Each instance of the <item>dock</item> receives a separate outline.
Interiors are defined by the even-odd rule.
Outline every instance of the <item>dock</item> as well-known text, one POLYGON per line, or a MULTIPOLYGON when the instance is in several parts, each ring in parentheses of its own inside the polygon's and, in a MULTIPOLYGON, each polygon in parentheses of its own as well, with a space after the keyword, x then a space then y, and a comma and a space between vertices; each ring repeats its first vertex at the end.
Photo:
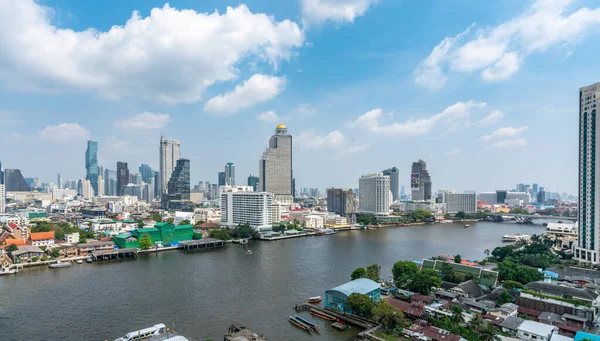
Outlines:
POLYGON ((228 332, 224 337, 224 341, 270 341, 261 334, 260 335, 256 333, 242 325, 238 324, 232 324, 229 328, 228 332))
POLYGON ((301 237, 314 236, 316 235, 316 232, 306 232, 304 233, 292 234, 279 236, 275 237, 265 238, 267 237, 261 237, 260 240, 269 241, 279 240, 293 238, 301 237))
POLYGON ((362 317, 355 315, 347 314, 343 312, 336 310, 328 308, 324 308, 308 303, 303 303, 296 306, 296 310, 301 311, 313 309, 329 315, 331 315, 348 324, 351 324, 368 330, 379 325, 378 323, 372 321, 362 317))
POLYGON ((102 250, 92 251, 92 260, 97 261, 114 259, 125 258, 137 258, 138 249, 134 248, 121 248, 123 249, 102 250))
POLYGON ((185 251, 201 251, 224 247, 224 241, 216 239, 209 238, 207 239, 181 241, 180 244, 181 248, 185 251))

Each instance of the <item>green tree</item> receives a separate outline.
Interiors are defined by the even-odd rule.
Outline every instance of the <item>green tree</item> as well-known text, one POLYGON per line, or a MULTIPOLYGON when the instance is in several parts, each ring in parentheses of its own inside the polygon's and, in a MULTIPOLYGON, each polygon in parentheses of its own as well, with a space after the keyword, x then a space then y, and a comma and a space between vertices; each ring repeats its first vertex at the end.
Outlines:
POLYGON ((51 256, 54 258, 58 258, 60 255, 60 249, 58 248, 53 248, 51 252, 51 256))
POLYGON ((188 220, 184 220, 182 221, 177 225, 190 225, 190 221, 188 220))
POLYGON ((218 228, 210 231, 209 234, 211 238, 222 240, 228 240, 231 238, 227 229, 219 228, 218 228))
POLYGON ((454 305, 450 308, 452 315, 451 320, 453 323, 457 325, 463 323, 464 321, 463 314, 462 316, 463 310, 460 306, 454 305))
POLYGON ((480 340, 483 341, 497 341, 502 340, 497 336, 496 335, 496 330, 495 330, 493 325, 491 324, 486 324, 482 329, 480 335, 480 340))
POLYGON ((44 255, 39 259, 42 261, 46 261, 49 259, 44 255))
POLYGON ((460 211, 455 214, 455 216, 456 218, 462 220, 462 219, 466 219, 467 215, 464 211, 460 211))
POLYGON ((4 250, 8 253, 11 254, 13 252, 18 250, 18 248, 15 243, 11 244, 4 250))
POLYGON ((282 223, 278 224, 280 225, 273 226, 273 228, 272 228, 274 232, 284 232, 286 229, 286 225, 282 223))
POLYGON ((460 264, 462 260, 461 256, 459 255, 461 254, 458 254, 454 256, 454 262, 458 264, 460 264))
POLYGON ((173 224, 174 220, 174 218, 168 218, 167 221, 169 224, 173 224))
POLYGON ((507 290, 503 290, 500 294, 500 295, 496 301, 496 303, 499 307, 500 306, 506 303, 511 303, 513 300, 512 296, 509 294, 507 290))
POLYGON ((152 247, 153 245, 153 243, 150 237, 147 233, 144 233, 140 239, 139 241, 139 245, 140 249, 145 250, 146 250, 152 247))
POLYGON ((365 278, 367 273, 365 269, 361 267, 356 269, 351 273, 351 280, 353 280, 361 278, 365 278))
POLYGON ((143 221, 138 221, 138 228, 143 228, 145 225, 143 221))
POLYGON ((525 215, 529 213, 523 209, 519 208, 514 208, 510 210, 510 213, 513 214, 520 214, 525 215))
POLYGON ((474 318, 472 318, 468 325, 473 331, 477 331, 481 330, 485 323, 482 318, 481 315, 482 314, 476 314, 474 318))
POLYGON ((519 289, 524 289, 524 288, 523 284, 520 283, 515 281, 509 280, 507 280, 502 283, 502 287, 503 287, 508 290, 512 290, 516 288, 519 289))
POLYGON ((248 224, 242 224, 237 227, 233 232, 234 232, 235 237, 243 239, 249 238, 253 237, 256 231, 248 224))
POLYGON ((370 279, 376 282, 379 282, 380 278, 380 271, 381 267, 377 264, 373 264, 366 267, 366 275, 365 277, 370 279))
POLYGON ((393 266, 392 271, 394 282, 397 287, 404 287, 419 271, 418 266, 414 262, 410 261, 397 261, 393 266))
POLYGON ((410 291, 417 292, 424 295, 429 295, 432 287, 440 287, 442 280, 437 271, 429 269, 423 269, 412 277, 408 285, 408 288, 410 291))
POLYGON ((348 308, 350 308, 352 312, 358 315, 369 318, 372 311, 374 307, 374 304, 370 297, 364 294, 352 293, 349 297, 348 295, 347 304, 348 308))
POLYGON ((404 316, 402 312, 392 305, 386 301, 382 301, 375 306, 372 311, 372 319, 378 322, 382 325, 387 329, 394 329, 395 326, 404 322, 404 316))
POLYGON ((536 269, 523 266, 517 264, 508 260, 498 264, 499 278, 502 282, 503 281, 509 280, 518 282, 522 284, 526 284, 531 282, 538 281, 543 279, 543 275, 536 269))
POLYGON ((33 257, 32 257, 31 261, 33 262, 37 262, 39 259, 39 257, 35 256, 33 257))
POLYGON ((441 269, 440 267, 440 272, 444 281, 452 282, 453 283, 457 283, 458 279, 455 272, 453 268, 450 264, 446 262, 442 262, 441 269))
POLYGON ((161 217, 160 213, 154 213, 151 215, 151 219, 157 222, 162 222, 162 215, 161 217))

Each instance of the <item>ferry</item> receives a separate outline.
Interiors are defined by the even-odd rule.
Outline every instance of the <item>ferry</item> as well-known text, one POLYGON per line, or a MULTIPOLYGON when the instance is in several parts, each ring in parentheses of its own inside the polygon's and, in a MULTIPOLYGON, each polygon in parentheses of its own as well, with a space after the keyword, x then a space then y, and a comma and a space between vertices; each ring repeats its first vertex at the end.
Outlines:
POLYGON ((503 242, 517 242, 522 240, 527 241, 531 238, 529 235, 523 234, 509 234, 503 236, 503 242))
POLYGON ((316 331, 321 328, 319 326, 319 325, 313 322, 298 315, 295 315, 295 318, 307 325, 309 326, 316 331))
POLYGON ((310 332, 310 326, 306 324, 294 317, 290 316, 289 317, 289 322, 293 324, 295 326, 308 332, 310 332))
POLYGON ((146 340, 152 337, 159 336, 167 333, 167 327, 161 323, 148 328, 143 329, 136 331, 128 333, 124 336, 115 340, 116 341, 129 341, 146 340))
POLYGON ((333 316, 322 312, 315 309, 311 309, 310 312, 311 315, 316 316, 325 320, 334 321, 338 320, 337 319, 337 318, 333 316))
POLYGON ((49 264, 49 268, 59 268, 70 267, 72 265, 71 262, 62 262, 60 260, 53 264, 49 264))
POLYGON ((318 303, 322 301, 322 297, 320 296, 314 296, 316 297, 311 297, 308 299, 308 303, 318 303))

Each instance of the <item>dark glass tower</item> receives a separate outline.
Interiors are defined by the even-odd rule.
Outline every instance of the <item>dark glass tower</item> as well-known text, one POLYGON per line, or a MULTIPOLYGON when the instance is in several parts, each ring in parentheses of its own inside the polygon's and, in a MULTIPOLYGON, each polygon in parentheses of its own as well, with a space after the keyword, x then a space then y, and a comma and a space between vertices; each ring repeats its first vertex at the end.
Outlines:
POLYGON ((167 186, 168 190, 167 193, 163 195, 161 203, 162 208, 167 210, 173 207, 173 202, 180 204, 182 202, 186 202, 190 200, 190 161, 187 159, 178 159, 167 186))
POLYGON ((432 197, 432 183, 431 178, 426 167, 426 162, 422 160, 416 161, 418 162, 413 162, 411 170, 411 183, 412 199, 420 201, 426 200, 430 200, 432 197))
POLYGON ((117 195, 123 195, 123 189, 129 182, 129 173, 128 166, 127 162, 117 162, 117 195))
POLYGON ((98 182, 99 170, 97 157, 98 149, 98 142, 94 141, 88 141, 87 145, 87 149, 85 155, 86 180, 90 181, 92 186, 94 190, 94 194, 97 195, 98 193, 98 182))
POLYGON ((20 170, 18 169, 5 169, 4 172, 5 192, 18 191, 30 191, 31 189, 25 180, 20 170))
POLYGON ((399 192, 399 172, 398 168, 394 167, 391 168, 383 171, 383 174, 389 176, 390 178, 390 190, 392 193, 392 201, 396 201, 400 199, 399 192))

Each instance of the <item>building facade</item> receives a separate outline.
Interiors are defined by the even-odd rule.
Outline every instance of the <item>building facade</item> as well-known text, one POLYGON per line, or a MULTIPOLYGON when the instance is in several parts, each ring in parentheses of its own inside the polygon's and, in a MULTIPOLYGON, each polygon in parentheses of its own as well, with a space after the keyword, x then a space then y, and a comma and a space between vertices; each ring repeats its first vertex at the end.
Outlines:
POLYGON ((411 183, 412 200, 431 200, 432 196, 432 183, 431 178, 427 169, 426 168, 426 163, 422 160, 418 160, 417 162, 413 162, 411 169, 411 183))
POLYGON ((218 186, 225 186, 226 184, 226 179, 225 172, 218 172, 218 186))
POLYGON ((246 191, 229 191, 221 194, 221 220, 222 224, 230 226, 235 226, 248 223, 252 227, 256 229, 268 229, 272 227, 272 212, 271 212, 273 196, 271 193, 246 191))
POLYGON ((4 184, 0 184, 0 214, 6 213, 5 212, 5 206, 6 198, 5 186, 4 184))
POLYGON ((181 146, 180 141, 167 139, 163 136, 161 136, 159 153, 160 173, 161 181, 159 185, 160 189, 160 193, 168 193, 168 183, 175 168, 178 160, 180 159, 180 148, 181 146))
POLYGON ((235 165, 230 162, 225 165, 225 185, 230 186, 235 186, 235 165))
POLYGON ((141 164, 139 168, 139 172, 141 176, 143 181, 147 183, 154 177, 154 172, 150 166, 146 164, 141 164))
POLYGON ((20 170, 18 169, 4 169, 4 177, 5 191, 8 192, 26 191, 27 192, 31 190, 31 188, 26 182, 20 170))
POLYGON ((123 195, 123 189, 129 182, 129 171, 127 162, 117 162, 117 177, 116 181, 117 189, 116 187, 117 195, 120 195, 119 196, 123 195))
POLYGON ((390 188, 392 195, 392 201, 396 201, 400 200, 399 189, 399 172, 398 168, 394 167, 393 167, 383 171, 383 174, 389 176, 390 178, 390 188))
POLYGON ((86 180, 89 181, 94 191, 94 193, 98 193, 98 180, 99 172, 97 155, 98 153, 98 142, 94 141, 88 141, 85 156, 86 180))
POLYGON ((327 204, 328 212, 336 213, 342 216, 346 216, 351 215, 357 213, 356 200, 356 195, 352 189, 330 188, 327 191, 327 204))
POLYGON ((477 213, 477 197, 475 193, 455 193, 451 191, 439 191, 438 194, 438 202, 446 204, 447 213, 451 214, 455 214, 459 212, 472 213, 477 213))
POLYGON ((391 203, 390 200, 390 178, 382 173, 372 174, 363 175, 359 180, 359 212, 364 213, 378 215, 388 215, 391 203))
POLYGON ((247 184, 248 186, 252 186, 254 191, 257 191, 258 187, 259 178, 257 176, 251 175, 248 177, 247 184))
POLYGON ((274 193, 275 200, 282 201, 293 201, 293 194, 292 153, 292 136, 289 134, 286 126, 281 124, 276 127, 275 134, 271 136, 268 147, 259 160, 259 179, 258 190, 262 192, 274 193))
POLYGON ((185 202, 190 202, 190 159, 180 159, 176 161, 176 166, 172 173, 165 192, 162 197, 161 205, 163 209, 173 209, 179 206, 185 202))
POLYGON ((578 218, 579 226, 577 243, 574 247, 574 258, 583 261, 594 263, 600 263, 600 200, 597 200, 596 194, 600 189, 599 177, 600 171, 597 165, 600 149, 597 148, 598 142, 597 132, 600 127, 600 120, 597 120, 597 105, 600 101, 600 82, 579 89, 579 205, 578 218))

